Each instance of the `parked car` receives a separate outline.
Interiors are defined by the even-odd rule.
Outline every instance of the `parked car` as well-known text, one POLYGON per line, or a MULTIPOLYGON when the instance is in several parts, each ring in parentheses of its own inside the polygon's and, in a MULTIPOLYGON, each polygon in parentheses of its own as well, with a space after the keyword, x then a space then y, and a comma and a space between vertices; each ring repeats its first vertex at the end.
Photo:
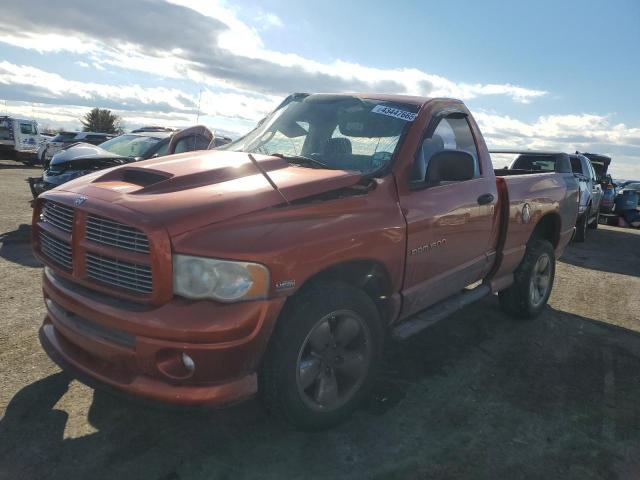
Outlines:
POLYGON ((600 213, 608 214, 612 212, 614 207, 614 201, 618 190, 618 186, 608 174, 602 184, 602 197, 600 205, 600 213))
POLYGON ((590 153, 576 151, 575 154, 577 155, 581 154, 588 158, 594 170, 597 181, 602 184, 606 179, 608 170, 611 163, 612 159, 606 155, 590 153))
POLYGON ((54 155, 60 151, 73 144, 80 143, 86 143, 94 145, 98 145, 110 139, 114 138, 115 135, 95 132, 61 132, 48 142, 39 159, 44 167, 46 168, 54 155))
POLYGON ((7 116, 0 116, 0 155, 7 156, 21 161, 32 162, 37 158, 37 152, 40 145, 44 140, 38 130, 37 122, 33 120, 24 119, 7 116))
POLYGON ((168 127, 156 126, 145 126, 132 130, 131 133, 153 132, 166 132, 171 133, 177 131, 178 129, 168 127))
POLYGON ((45 191, 56 187, 73 179, 87 174, 97 170, 173 153, 178 153, 209 148, 213 136, 209 129, 201 125, 183 130, 174 134, 170 132, 145 132, 125 134, 113 138, 96 146, 89 143, 75 143, 55 154, 41 177, 33 177, 28 179, 33 199, 45 191))
POLYGON ((386 331, 404 340, 461 307, 496 292, 504 309, 517 317, 536 317, 544 308, 553 286, 555 263, 573 234, 577 211, 578 188, 567 157, 560 157, 551 173, 494 169, 482 135, 469 110, 458 100, 386 95, 347 95, 299 94, 285 102, 254 130, 237 141, 217 149, 143 161, 88 175, 41 195, 34 204, 33 250, 44 265, 43 287, 47 314, 40 335, 45 350, 67 370, 76 371, 119 390, 152 399, 180 404, 226 405, 245 399, 261 388, 267 407, 303 430, 325 428, 344 420, 366 396, 379 366, 386 331))
POLYGON ((629 184, 636 183, 640 183, 640 180, 622 180, 618 182, 617 187, 619 190, 624 188, 629 184))
POLYGON ((640 227, 640 213, 639 209, 640 205, 640 182, 625 183, 625 187, 621 189, 615 199, 615 212, 619 218, 617 218, 617 224, 623 226, 640 227))
POLYGON ((632 182, 625 182, 623 186, 620 189, 617 195, 617 197, 619 197, 623 195, 625 191, 632 191, 638 193, 636 194, 640 194, 640 182, 636 182, 630 181, 632 182))
POLYGON ((574 238, 575 242, 584 242, 586 238, 588 228, 593 229, 597 229, 599 224, 600 209, 600 205, 602 198, 602 190, 595 171, 589 158, 581 154, 570 155, 572 170, 578 182, 580 190, 580 200, 576 225, 576 232, 574 238))

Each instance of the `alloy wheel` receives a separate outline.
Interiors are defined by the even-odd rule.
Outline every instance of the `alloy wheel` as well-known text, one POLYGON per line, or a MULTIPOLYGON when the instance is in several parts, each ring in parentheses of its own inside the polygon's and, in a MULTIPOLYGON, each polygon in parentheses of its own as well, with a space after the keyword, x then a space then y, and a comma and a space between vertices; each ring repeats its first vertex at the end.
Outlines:
POLYGON ((545 299, 550 287, 551 277, 551 261, 548 255, 544 254, 538 258, 532 272, 530 287, 530 297, 531 303, 534 308, 539 306, 545 299))
POLYGON ((327 411, 334 410, 345 404, 359 389, 365 380, 371 363, 372 349, 371 334, 364 319, 352 310, 340 310, 329 314, 319 320, 305 339, 299 352, 296 371, 296 379, 298 390, 306 404, 316 410, 327 411))

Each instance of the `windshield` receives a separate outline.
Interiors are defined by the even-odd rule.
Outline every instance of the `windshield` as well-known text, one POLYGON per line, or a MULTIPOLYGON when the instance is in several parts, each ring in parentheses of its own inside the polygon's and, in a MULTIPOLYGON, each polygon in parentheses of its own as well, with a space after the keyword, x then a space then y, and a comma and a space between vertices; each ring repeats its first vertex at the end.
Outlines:
POLYGON ((55 142, 65 142, 71 140, 75 138, 77 134, 77 132, 63 132, 58 134, 50 141, 55 142))
POLYGON ((364 173, 373 172, 389 164, 401 137, 414 119, 419 107, 415 105, 356 98, 351 96, 317 94, 294 99, 271 114, 255 129, 244 137, 218 149, 271 155, 280 154, 290 161, 305 166, 336 169, 357 170, 364 173))
POLYGON ((121 135, 100 144, 99 147, 115 154, 130 157, 144 157, 150 149, 158 143, 161 139, 156 137, 135 135, 121 135))

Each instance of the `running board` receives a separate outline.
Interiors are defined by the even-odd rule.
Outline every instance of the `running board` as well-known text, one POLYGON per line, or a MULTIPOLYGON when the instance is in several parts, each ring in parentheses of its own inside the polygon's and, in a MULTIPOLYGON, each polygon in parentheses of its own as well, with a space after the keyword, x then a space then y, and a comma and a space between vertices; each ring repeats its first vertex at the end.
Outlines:
POLYGON ((465 290, 461 293, 455 296, 440 302, 414 315, 408 320, 404 321, 392 330, 392 337, 396 340, 404 340, 430 326, 447 317, 466 306, 483 298, 492 292, 488 284, 483 284, 470 290, 465 290))

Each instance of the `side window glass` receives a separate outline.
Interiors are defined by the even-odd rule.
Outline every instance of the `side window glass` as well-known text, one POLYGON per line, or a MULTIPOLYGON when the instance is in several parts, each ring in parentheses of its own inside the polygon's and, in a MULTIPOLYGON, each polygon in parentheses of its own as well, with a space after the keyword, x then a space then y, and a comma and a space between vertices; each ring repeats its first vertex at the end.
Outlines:
POLYGON ((584 173, 588 180, 592 180, 593 178, 590 167, 589 163, 591 163, 588 160, 582 159, 583 165, 583 169, 584 173))
POLYGON ((191 150, 191 148, 190 148, 193 144, 193 137, 186 137, 184 138, 179 140, 175 146, 175 152, 173 152, 177 154, 179 153, 183 153, 191 150))
POLYGON ((32 124, 24 123, 20 123, 20 130, 22 134, 34 135, 35 133, 35 129, 33 125, 32 124))
POLYGON ((208 148, 209 142, 205 137, 198 135, 191 135, 181 139, 177 143, 175 149, 175 153, 182 153, 197 150, 203 150, 208 148))
POLYGON ((205 150, 209 147, 210 140, 205 137, 205 136, 200 135, 197 137, 196 144, 196 150, 205 150))
POLYGON ((433 155, 443 150, 457 150, 469 153, 474 158, 474 177, 480 176, 479 160, 475 142, 466 118, 460 118, 446 117, 441 120, 430 137, 424 139, 417 155, 412 174, 412 181, 417 182, 424 181, 428 165, 430 160, 433 155))
POLYGON ((155 155, 159 156, 163 156, 167 154, 169 145, 169 141, 168 140, 164 140, 162 144, 157 150, 155 153, 155 155))

